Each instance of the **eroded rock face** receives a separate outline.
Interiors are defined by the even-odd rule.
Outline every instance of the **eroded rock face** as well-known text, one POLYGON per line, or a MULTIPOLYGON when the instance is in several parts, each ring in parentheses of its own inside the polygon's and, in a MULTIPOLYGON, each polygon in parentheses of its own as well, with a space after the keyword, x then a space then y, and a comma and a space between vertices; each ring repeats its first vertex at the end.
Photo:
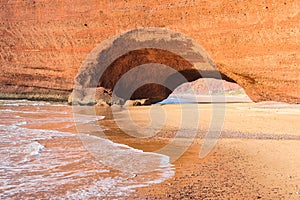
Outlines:
POLYGON ((148 99, 149 102, 154 103, 161 101, 166 98, 177 87, 183 83, 193 81, 199 78, 215 78, 222 79, 221 75, 207 53, 193 40, 173 31, 159 28, 144 28, 130 31, 108 40, 98 46, 91 52, 82 65, 75 80, 75 88, 72 96, 75 102, 86 104, 86 102, 95 102, 91 93, 94 88, 104 88, 112 92, 113 100, 115 97, 123 99, 123 101, 141 99, 148 99))
MULTIPOLYGON (((67 100, 68 96, 72 90, 78 70, 88 54, 99 44, 108 39, 125 31, 135 29, 139 27, 162 27, 182 33, 193 39, 207 51, 216 64, 222 75, 233 80, 243 87, 248 95, 255 101, 271 100, 295 103, 300 103, 300 33, 299 29, 300 13, 300 1, 275 1, 263 3, 259 1, 242 2, 238 1, 165 1, 137 2, 133 0, 119 2, 103 1, 84 1, 80 0, 70 1, 17 1, 2 1, 0 15, 1 26, 0 53, 0 97, 60 100, 67 100)), ((143 63, 143 59, 151 60, 154 53, 150 50, 145 49, 133 55, 144 54, 139 62, 143 63)), ((163 55, 158 59, 167 60, 168 55, 163 55)), ((115 60, 117 65, 122 60, 115 60)), ((131 58, 125 55, 126 59, 131 58)))

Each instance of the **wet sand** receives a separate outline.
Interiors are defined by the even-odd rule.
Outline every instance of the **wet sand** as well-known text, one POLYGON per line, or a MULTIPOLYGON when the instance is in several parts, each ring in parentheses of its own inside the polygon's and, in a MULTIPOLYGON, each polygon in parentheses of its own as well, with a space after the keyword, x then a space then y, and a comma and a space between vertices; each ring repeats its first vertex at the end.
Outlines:
MULTIPOLYGON (((32 102, 24 100, 16 101, 1 100, 0 106, 0 199, 123 199, 130 196, 135 188, 162 182, 174 175, 174 171, 168 161, 168 157, 158 154, 143 152, 121 144, 117 144, 105 139, 91 136, 90 133, 99 133, 100 128, 97 122, 103 120, 104 116, 94 116, 89 113, 79 115, 77 119, 73 117, 72 107, 60 104, 52 105, 46 102, 32 102), (82 132, 78 132, 79 128, 84 128, 82 132)), ((93 107, 79 107, 85 111, 93 107)), ((111 133, 115 132, 112 128, 111 133)))
MULTIPOLYGON (((191 132, 196 130, 195 138, 192 138, 192 143, 182 156, 174 162, 175 175, 161 183, 135 189, 134 192, 128 191, 129 196, 116 199, 300 199, 300 193, 300 109, 299 105, 291 105, 279 103, 266 102, 264 103, 231 103, 224 105, 224 121, 221 120, 223 127, 222 133, 213 150, 205 158, 199 158, 199 153, 212 118, 213 104, 173 105, 167 105, 136 107, 129 107, 130 118, 134 123, 136 127, 146 127, 150 132, 142 132, 143 135, 134 134, 132 124, 126 123, 119 127, 116 123, 116 119, 123 119, 124 115, 119 107, 114 107, 112 113, 110 108, 96 107, 97 115, 105 116, 104 120, 97 121, 104 131, 105 137, 116 143, 125 144, 137 149, 150 152, 154 152, 171 143, 179 129, 184 131, 178 140, 184 142, 191 132), (191 112, 196 110, 199 117, 199 127, 194 127, 187 123, 182 123, 182 112, 191 112), (154 121, 164 119, 163 123, 154 124, 147 128, 151 120, 151 114, 154 121), (162 111, 157 114, 153 111, 153 107, 162 111), (157 135, 151 132, 157 129, 157 135)), ((67 132, 77 133, 76 124, 68 122, 52 123, 45 121, 45 123, 29 124, 23 126, 32 129, 41 129, 56 130, 67 132)), ((49 150, 54 146, 68 146, 68 148, 82 148, 80 139, 69 141, 65 144, 54 138, 54 140, 43 140, 39 142, 49 150)), ((76 187, 68 184, 62 187, 62 193, 76 187)), ((65 110, 65 115, 71 117, 72 113, 71 106, 65 110)), ((104 175, 108 177, 114 176, 113 171, 104 175)), ((34 115, 38 120, 44 116, 34 115)), ((92 135, 100 136, 96 130, 92 135)), ((54 109, 60 109, 55 107, 51 107, 47 110, 54 109)), ((142 178, 138 173, 136 179, 142 178)), ((79 168, 75 165, 68 168, 79 168)), ((218 117, 223 115, 220 110, 218 117)))
MULTIPOLYGON (((162 183, 138 189, 129 199, 300 199, 300 126, 299 122, 300 112, 299 106, 268 102, 256 104, 252 103, 227 104, 223 130, 221 136, 212 152, 203 159, 199 159, 199 153, 204 136, 209 125, 212 105, 199 105, 200 115, 205 116, 201 118, 199 130, 193 143, 183 156, 173 163, 176 171, 175 176, 162 183)), ((168 118, 162 130, 156 135, 146 139, 129 137, 121 131, 117 134, 107 130, 106 134, 112 141, 124 143, 146 151, 154 151, 171 142, 175 132, 179 129, 180 113, 181 109, 179 105, 164 105, 168 118)), ((130 109, 131 116, 136 124, 143 125, 149 123, 149 118, 145 113, 149 107, 135 107, 130 109)), ((108 124, 109 119, 100 123, 108 124)))
POLYGON ((214 150, 204 159, 198 159, 199 146, 195 145, 190 148, 179 160, 174 163, 176 172, 174 177, 160 184, 138 189, 136 194, 128 199, 261 199, 299 199, 300 176, 299 169, 300 164, 299 159, 299 141, 268 141, 264 140, 260 141, 236 139, 221 139, 214 150))

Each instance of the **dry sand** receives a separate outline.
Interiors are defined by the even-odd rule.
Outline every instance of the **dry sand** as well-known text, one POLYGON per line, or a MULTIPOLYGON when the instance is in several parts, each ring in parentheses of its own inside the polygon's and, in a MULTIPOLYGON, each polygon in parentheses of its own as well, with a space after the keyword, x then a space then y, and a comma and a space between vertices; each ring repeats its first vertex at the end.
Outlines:
MULTIPOLYGON (((212 109, 212 104, 201 104, 197 105, 201 117, 198 133, 193 143, 183 156, 173 163, 176 170, 175 176, 162 183, 138 189, 129 199, 300 199, 300 125, 299 121, 300 107, 295 105, 267 102, 265 103, 234 103, 226 105, 224 124, 222 134, 213 150, 209 155, 202 159, 199 158, 199 151, 206 131, 210 124, 212 109)), ((154 151, 170 142, 179 128, 183 107, 179 105, 163 105, 167 119, 161 131, 156 135, 146 139, 130 137, 114 128, 115 126, 112 116, 100 122, 111 128, 106 134, 112 141, 128 144, 133 147, 142 149, 146 151, 154 151)), ((131 119, 138 125, 146 125, 150 122, 148 114, 152 107, 129 107, 131 119)), ((194 108, 195 105, 185 105, 185 109, 194 108)), ((184 127, 187 131, 190 127, 184 127)))

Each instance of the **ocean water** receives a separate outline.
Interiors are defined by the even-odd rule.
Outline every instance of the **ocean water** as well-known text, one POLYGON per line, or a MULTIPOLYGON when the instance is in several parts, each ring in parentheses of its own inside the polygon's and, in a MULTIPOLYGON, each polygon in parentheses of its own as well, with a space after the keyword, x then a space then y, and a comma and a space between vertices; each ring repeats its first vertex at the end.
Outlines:
POLYGON ((122 144, 117 144, 104 138, 89 135, 89 129, 95 127, 95 121, 104 120, 106 116, 93 116, 82 114, 74 120, 71 106, 41 102, 34 102, 22 100, 14 101, 1 100, 0 105, 0 199, 87 199, 91 198, 104 199, 123 199, 131 195, 135 188, 159 183, 173 176, 174 171, 167 156, 154 153, 144 152, 122 144), (87 133, 77 133, 75 128, 78 124, 84 126, 87 133), (87 142, 90 146, 86 147, 87 142))
POLYGON ((235 103, 248 102, 252 102, 250 98, 248 96, 244 95, 235 95, 237 96, 229 95, 203 95, 183 94, 171 94, 169 97, 162 101, 157 103, 158 104, 189 104, 210 103, 208 104, 215 103, 235 103))

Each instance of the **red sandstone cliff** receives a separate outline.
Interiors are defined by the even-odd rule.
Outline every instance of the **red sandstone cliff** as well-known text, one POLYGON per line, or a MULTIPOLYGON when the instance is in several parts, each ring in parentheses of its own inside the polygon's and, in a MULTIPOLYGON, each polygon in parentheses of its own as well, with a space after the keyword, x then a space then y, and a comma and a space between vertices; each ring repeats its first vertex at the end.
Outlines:
POLYGON ((190 1, 169 0, 144 2, 138 2, 134 0, 122 1, 117 2, 92 0, 88 1, 76 0, 69 1, 51 0, 0 0, 0 21, 1 25, 0 32, 0 97, 24 97, 38 99, 66 100, 72 88, 74 79, 81 64, 88 54, 96 45, 109 38, 125 31, 141 27, 163 27, 180 32, 196 40, 211 56, 218 65, 221 72, 229 75, 243 87, 251 98, 257 101, 266 100, 273 100, 300 103, 300 1, 287 1, 277 0, 260 2, 256 0, 250 1, 200 1, 196 0, 190 1))

